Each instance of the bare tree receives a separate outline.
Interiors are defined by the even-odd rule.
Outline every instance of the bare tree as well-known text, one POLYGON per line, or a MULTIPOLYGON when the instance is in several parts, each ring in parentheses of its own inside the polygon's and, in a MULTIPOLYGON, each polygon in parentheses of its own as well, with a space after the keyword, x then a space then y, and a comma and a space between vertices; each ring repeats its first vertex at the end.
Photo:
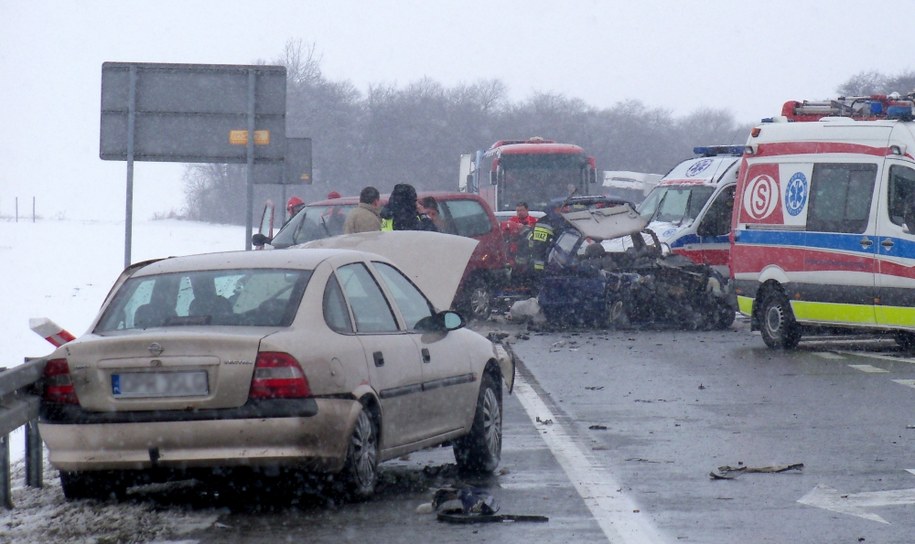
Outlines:
MULTIPOLYGON (((321 72, 321 58, 313 42, 289 41, 277 63, 287 67, 287 136, 313 138, 313 181, 312 185, 255 187, 255 198, 269 198, 278 203, 293 193, 307 201, 324 198, 330 190, 355 196, 364 185, 373 185, 386 193, 397 183, 408 182, 420 189, 456 190, 459 154, 487 147, 497 140, 537 136, 578 144, 595 157, 599 169, 619 169, 663 173, 690 153, 694 145, 742 142, 750 128, 737 126, 729 113, 715 110, 700 110, 682 119, 675 119, 668 109, 649 107, 637 101, 623 101, 608 109, 596 109, 577 98, 569 98, 557 93, 537 93, 523 103, 508 103, 504 83, 493 78, 447 88, 426 77, 400 88, 390 85, 371 85, 363 96, 349 81, 328 81, 321 72)), ((185 171, 189 216, 196 219, 244 224, 244 170, 237 165, 193 165, 185 171)), ((883 76, 871 75, 872 84, 883 76)), ((861 88, 868 78, 860 76, 861 88)))

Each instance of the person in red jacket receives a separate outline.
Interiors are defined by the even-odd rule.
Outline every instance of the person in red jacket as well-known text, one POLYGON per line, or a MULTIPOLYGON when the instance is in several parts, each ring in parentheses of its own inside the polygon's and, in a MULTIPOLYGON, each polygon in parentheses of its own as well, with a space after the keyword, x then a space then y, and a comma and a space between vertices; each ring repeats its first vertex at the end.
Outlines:
POLYGON ((526 202, 519 202, 516 207, 516 215, 509 218, 509 221, 521 224, 525 226, 532 227, 537 222, 537 218, 530 215, 528 205, 526 202))

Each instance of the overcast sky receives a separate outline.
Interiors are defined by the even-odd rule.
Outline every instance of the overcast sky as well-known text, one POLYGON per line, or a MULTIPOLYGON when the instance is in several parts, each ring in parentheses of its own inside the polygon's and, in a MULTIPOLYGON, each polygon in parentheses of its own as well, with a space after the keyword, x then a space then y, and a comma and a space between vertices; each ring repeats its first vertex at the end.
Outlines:
MULTIPOLYGON (((242 2, 231 0, 82 1, 0 0, 0 99, 3 127, 0 131, 0 215, 11 216, 15 197, 29 214, 33 196, 43 217, 124 219, 126 163, 99 159, 99 101, 103 61, 244 64, 279 59, 290 39, 315 44, 325 78, 351 81, 363 93, 371 83, 403 86, 426 76, 448 87, 493 78, 503 80, 513 101, 522 101, 536 92, 556 92, 604 109, 629 98, 685 116, 699 108, 727 108, 743 123, 776 114, 786 99, 828 99, 848 77, 872 69, 891 76, 914 69, 915 36, 903 5, 875 8, 859 1, 768 0, 764 2, 659 0, 618 1, 466 0, 262 0, 242 2)), ((182 207, 181 165, 142 162, 135 167, 135 214, 142 218, 182 207)))

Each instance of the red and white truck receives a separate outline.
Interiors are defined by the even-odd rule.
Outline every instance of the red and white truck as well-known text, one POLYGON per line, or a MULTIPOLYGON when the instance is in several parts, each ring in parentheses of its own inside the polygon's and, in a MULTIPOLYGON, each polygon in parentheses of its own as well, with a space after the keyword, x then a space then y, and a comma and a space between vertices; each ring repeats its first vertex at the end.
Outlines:
POLYGON ((589 185, 595 183, 597 174, 594 157, 587 155, 580 146, 536 137, 525 140, 500 140, 485 150, 461 155, 459 178, 459 191, 480 194, 495 212, 514 211, 519 202, 526 202, 530 210, 546 212, 551 200, 567 197, 571 192, 581 195, 589 195, 589 185))

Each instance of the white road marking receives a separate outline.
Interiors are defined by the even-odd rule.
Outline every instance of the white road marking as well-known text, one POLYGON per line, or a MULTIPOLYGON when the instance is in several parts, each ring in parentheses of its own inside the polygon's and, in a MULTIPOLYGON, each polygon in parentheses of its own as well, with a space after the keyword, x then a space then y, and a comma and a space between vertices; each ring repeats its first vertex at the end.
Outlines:
POLYGON ((816 356, 826 359, 844 359, 844 356, 833 352, 815 352, 816 356))
POLYGON ((911 364, 915 364, 915 358, 885 355, 860 351, 838 351, 838 353, 855 356, 865 357, 896 362, 902 362, 911 364))
POLYGON ((848 366, 857 370, 868 373, 888 373, 889 371, 881 368, 875 367, 871 365, 867 364, 853 364, 848 366))
POLYGON ((532 387, 519 375, 515 375, 514 394, 519 400, 535 427, 541 430, 541 436, 586 504, 611 544, 649 544, 665 542, 660 533, 651 523, 646 513, 640 511, 635 502, 621 491, 621 486, 605 468, 574 440, 532 387), (550 425, 538 424, 538 417, 541 421, 552 420, 550 425))
MULTIPOLYGON (((818 484, 815 488, 802 497, 797 502, 811 506, 845 514, 855 516, 885 524, 890 524, 878 514, 871 513, 866 509, 887 506, 894 506, 915 504, 915 488, 855 493, 842 493, 831 487, 823 484, 818 484)), ((908 472, 913 473, 911 469, 907 469, 908 472)))
POLYGON ((911 379, 895 379, 894 382, 905 386, 915 388, 915 380, 911 379))

